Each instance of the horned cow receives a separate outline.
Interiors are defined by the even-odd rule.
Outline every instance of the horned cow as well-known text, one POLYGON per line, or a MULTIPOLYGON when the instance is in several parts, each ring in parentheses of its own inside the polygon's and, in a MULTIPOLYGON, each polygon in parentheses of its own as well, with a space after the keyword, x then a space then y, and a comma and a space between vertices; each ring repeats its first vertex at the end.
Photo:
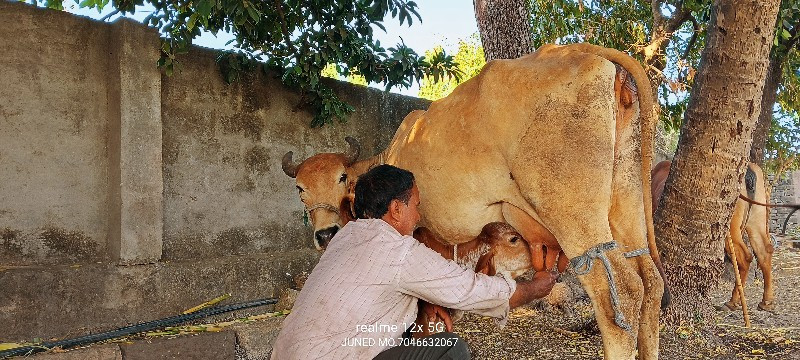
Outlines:
POLYGON ((339 184, 343 174, 351 181, 373 164, 388 163, 414 172, 421 197, 422 224, 437 238, 452 244, 466 243, 480 233, 482 225, 497 221, 509 223, 527 239, 552 238, 575 267, 581 269, 579 278, 591 299, 602 335, 605 358, 614 359, 633 359, 637 353, 642 360, 658 358, 658 317, 663 285, 654 261, 658 259, 652 228, 650 173, 655 108, 650 90, 636 93, 627 76, 646 89, 649 80, 636 60, 619 51, 582 44, 564 46, 544 45, 536 53, 512 60, 489 61, 480 74, 457 87, 450 96, 432 103, 428 111, 414 111, 403 120, 388 148, 376 156, 350 165, 338 164, 332 173, 305 174, 312 166, 294 163, 291 152, 284 157, 284 168, 289 176, 297 176, 305 206, 313 206, 324 192, 331 208, 337 208, 348 198, 346 186, 339 184), (307 177, 321 179, 318 186, 310 186, 307 177), (651 256, 640 256, 649 249, 651 256))

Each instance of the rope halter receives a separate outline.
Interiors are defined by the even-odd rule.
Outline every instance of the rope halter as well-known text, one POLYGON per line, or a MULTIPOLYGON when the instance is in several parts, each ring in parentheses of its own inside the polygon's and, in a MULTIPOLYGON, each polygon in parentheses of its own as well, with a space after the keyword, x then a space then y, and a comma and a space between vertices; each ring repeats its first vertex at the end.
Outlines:
POLYGON ((314 205, 306 208, 306 212, 310 213, 309 214, 315 210, 319 209, 321 208, 335 213, 339 213, 339 208, 327 203, 318 203, 314 205))

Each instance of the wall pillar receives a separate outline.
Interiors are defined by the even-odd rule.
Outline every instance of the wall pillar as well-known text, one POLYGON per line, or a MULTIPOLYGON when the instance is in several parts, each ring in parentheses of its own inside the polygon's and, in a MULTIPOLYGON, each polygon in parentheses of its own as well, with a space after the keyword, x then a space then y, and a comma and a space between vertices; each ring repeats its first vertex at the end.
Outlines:
POLYGON ((111 64, 109 74, 111 84, 107 100, 118 107, 118 117, 109 119, 109 149, 110 164, 109 175, 110 189, 109 248, 112 258, 123 264, 140 264, 156 262, 161 258, 163 225, 162 127, 161 114, 161 74, 157 67, 160 45, 157 30, 144 27, 132 20, 122 18, 114 22, 116 36, 111 37, 110 51, 115 53, 117 60, 111 64))

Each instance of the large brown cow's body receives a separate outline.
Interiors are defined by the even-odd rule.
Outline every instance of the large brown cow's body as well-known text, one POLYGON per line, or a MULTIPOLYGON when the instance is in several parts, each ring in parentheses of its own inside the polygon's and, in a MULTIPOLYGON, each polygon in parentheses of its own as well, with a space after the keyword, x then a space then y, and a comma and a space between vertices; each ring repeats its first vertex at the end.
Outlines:
MULTIPOLYGON (((653 103, 649 90, 641 91, 638 98, 618 81, 616 63, 625 68, 643 89, 649 86, 644 72, 635 60, 618 51, 582 44, 566 46, 545 46, 533 54, 514 60, 501 60, 488 63, 479 75, 459 86, 451 95, 432 104, 427 112, 416 111, 406 116, 389 147, 382 154, 354 164, 342 163, 331 167, 331 173, 313 174, 309 170, 321 167, 315 156, 298 165, 293 165, 290 152, 284 159, 284 170, 291 176, 296 175, 302 198, 308 208, 326 200, 337 206, 347 196, 337 183, 346 172, 351 181, 375 163, 388 163, 414 172, 422 201, 419 207, 423 225, 439 238, 456 245, 472 240, 487 222, 508 222, 528 240, 541 239, 561 248, 568 258, 575 258, 604 243, 616 241, 620 247, 602 252, 608 257, 618 294, 620 314, 632 325, 631 332, 617 326, 607 272, 599 259, 592 260, 593 269, 579 278, 591 299, 602 335, 606 359, 633 359, 637 351, 641 359, 657 359, 659 305, 664 285, 656 270, 649 183, 652 149, 653 103), (623 253, 649 247, 653 256, 625 257, 623 253), (316 186, 322 177, 328 186, 316 186)), ((317 231, 338 225, 314 223, 317 231)))
MULTIPOLYGON (((768 232, 768 216, 766 206, 752 205, 742 199, 738 199, 735 205, 728 236, 733 239, 742 286, 746 280, 748 272, 753 259, 754 251, 759 265, 764 277, 764 288, 762 300, 757 307, 762 310, 774 310, 774 295, 771 266, 773 249, 768 232), (742 231, 743 227, 747 234, 753 253, 743 241, 742 231)), ((756 163, 749 163, 748 167, 753 177, 753 182, 750 190, 746 185, 746 181, 741 183, 739 188, 740 194, 760 203, 767 203, 767 197, 762 169, 756 163)), ((671 161, 661 161, 652 169, 652 181, 653 209, 657 208, 671 165, 671 161)), ((741 307, 741 301, 734 286, 730 301, 723 305, 731 309, 737 309, 741 307)), ((725 241, 725 252, 730 256, 731 252, 728 241, 725 241)))

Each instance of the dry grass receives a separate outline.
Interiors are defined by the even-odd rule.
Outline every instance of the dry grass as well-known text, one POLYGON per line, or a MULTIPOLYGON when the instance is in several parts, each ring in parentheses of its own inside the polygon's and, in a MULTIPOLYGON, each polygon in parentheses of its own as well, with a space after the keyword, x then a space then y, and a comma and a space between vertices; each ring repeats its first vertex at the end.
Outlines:
MULTIPOLYGON (((791 248, 787 242, 774 253, 773 266, 776 294, 776 310, 772 312, 759 311, 755 308, 761 298, 763 284, 759 273, 752 273, 745 288, 749 306, 752 328, 743 328, 742 312, 719 312, 715 324, 704 327, 661 327, 660 358, 668 359, 800 359, 800 249, 791 248)), ((584 299, 561 309, 542 303, 526 306, 513 311, 505 329, 497 329, 492 319, 470 314, 455 325, 455 331, 468 341, 474 359, 602 359, 601 339, 593 318, 593 311, 588 301, 584 299)), ((733 283, 732 279, 724 279, 712 297, 715 304, 720 304, 728 300, 733 283)))

